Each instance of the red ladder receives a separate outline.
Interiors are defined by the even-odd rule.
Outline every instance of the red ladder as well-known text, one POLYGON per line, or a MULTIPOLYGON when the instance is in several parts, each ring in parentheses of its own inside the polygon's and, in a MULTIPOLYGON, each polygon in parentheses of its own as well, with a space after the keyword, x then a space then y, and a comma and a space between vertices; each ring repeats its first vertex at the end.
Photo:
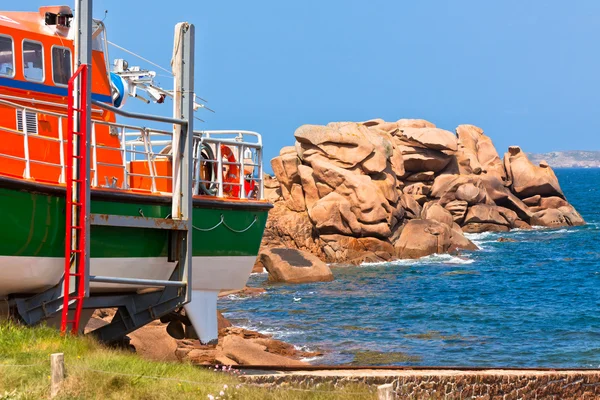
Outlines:
POLYGON ((86 101, 87 97, 88 65, 82 64, 68 81, 68 122, 66 172, 66 223, 64 287, 61 326, 61 332, 65 333, 68 325, 72 325, 71 332, 76 335, 79 330, 80 320, 85 294, 85 257, 86 239, 88 235, 86 231, 86 222, 88 207, 86 203, 86 183, 87 153, 87 139, 86 122, 88 117, 86 101), (75 82, 79 77, 79 105, 74 105, 75 82), (69 308, 73 303, 75 310, 73 319, 69 319, 69 308), (75 287, 72 294, 70 288, 71 277, 75 277, 75 287), (78 122, 78 131, 74 131, 74 121, 76 117, 78 122))

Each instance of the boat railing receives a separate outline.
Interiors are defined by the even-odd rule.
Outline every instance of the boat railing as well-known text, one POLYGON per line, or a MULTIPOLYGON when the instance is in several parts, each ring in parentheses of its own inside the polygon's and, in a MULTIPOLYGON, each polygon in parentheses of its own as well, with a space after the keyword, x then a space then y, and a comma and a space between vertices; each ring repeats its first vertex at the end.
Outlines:
MULTIPOLYGON (((118 122, 93 120, 91 136, 91 187, 131 190, 160 194, 170 194, 172 189, 172 140, 173 134, 171 130, 140 126, 118 122), (105 175, 103 183, 98 172, 101 168, 121 170, 123 174, 122 183, 115 177, 109 178, 105 175), (99 132, 114 139, 108 142, 104 140, 99 140, 99 132), (110 152, 119 153, 118 157, 100 157, 99 152, 105 155, 110 152)), ((237 130, 215 130, 211 131, 195 131, 193 145, 193 194, 243 199, 262 199, 264 194, 262 159, 262 139, 260 134, 251 131, 237 130)), ((9 107, 24 113, 35 113, 36 121, 56 118, 57 132, 29 132, 24 114, 22 121, 22 130, 1 126, 0 130, 23 138, 23 151, 18 155, 3 152, 4 147, 0 147, 0 159, 5 158, 18 160, 24 163, 23 178, 36 180, 37 176, 31 174, 31 163, 44 165, 61 169, 56 183, 65 184, 65 155, 67 115, 59 112, 46 111, 5 100, 0 98, 0 107, 9 107), (58 162, 49 161, 32 155, 30 151, 32 138, 55 143, 59 153, 58 162)))

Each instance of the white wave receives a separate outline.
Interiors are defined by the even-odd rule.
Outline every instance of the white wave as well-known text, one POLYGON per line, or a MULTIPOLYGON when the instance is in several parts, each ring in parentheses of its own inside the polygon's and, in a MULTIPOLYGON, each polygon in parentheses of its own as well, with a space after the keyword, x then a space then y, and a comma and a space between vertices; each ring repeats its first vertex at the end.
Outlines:
POLYGON ((282 339, 291 336, 303 334, 304 332, 296 330, 282 329, 280 328, 264 327, 260 321, 258 324, 254 324, 250 323, 246 324, 242 324, 236 325, 243 329, 254 331, 258 332, 265 335, 269 335, 275 339, 282 339))
POLYGON ((455 256, 448 254, 433 254, 428 256, 422 257, 418 259, 403 259, 395 260, 387 262, 382 262, 362 263, 361 266, 366 267, 374 266, 391 265, 420 265, 443 264, 470 264, 476 261, 475 260, 463 257, 455 256))
POLYGON ((232 294, 225 296, 226 299, 231 300, 243 300, 247 298, 248 297, 242 297, 238 295, 232 294))
POLYGON ((268 271, 265 270, 267 269, 263 269, 263 272, 255 272, 251 273, 251 276, 258 275, 268 275, 268 271))
POLYGON ((482 241, 498 235, 498 233, 496 232, 483 232, 479 233, 464 233, 464 236, 468 239, 475 243, 479 241, 482 241))
POLYGON ((317 356, 313 357, 302 358, 299 360, 305 362, 309 363, 313 361, 315 361, 322 357, 323 356, 317 356))
POLYGON ((264 293, 257 293, 255 294, 249 295, 241 294, 243 295, 237 294, 231 294, 223 297, 222 299, 237 301, 247 300, 253 298, 264 295, 264 293))

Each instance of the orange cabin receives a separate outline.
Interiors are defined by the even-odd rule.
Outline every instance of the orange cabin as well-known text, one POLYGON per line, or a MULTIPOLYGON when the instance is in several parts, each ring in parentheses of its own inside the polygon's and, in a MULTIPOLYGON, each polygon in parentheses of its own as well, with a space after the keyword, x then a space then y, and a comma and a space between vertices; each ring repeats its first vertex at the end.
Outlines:
MULTIPOLYGON (((60 151, 60 142, 65 143, 67 131, 67 118, 52 114, 66 115, 68 95, 67 84, 73 72, 73 41, 69 33, 70 27, 45 24, 46 12, 70 14, 70 8, 65 6, 41 7, 39 12, 2 12, 0 16, 0 174, 49 183, 63 183, 65 178, 61 176, 66 150, 60 151), (39 109, 50 114, 44 114, 18 108, 6 102, 39 109), (30 162, 26 163, 27 154, 30 162)), ((119 187, 124 179, 124 166, 121 152, 106 148, 111 147, 118 149, 120 144, 118 134, 111 133, 109 125, 94 124, 97 166, 98 171, 92 171, 92 180, 97 173, 97 182, 101 186, 105 180, 116 180, 119 187)), ((93 46, 91 74, 92 98, 112 105, 113 101, 107 60, 103 51, 102 26, 98 24, 93 46)), ((115 122, 115 114, 94 107, 92 114, 92 121, 115 122)))

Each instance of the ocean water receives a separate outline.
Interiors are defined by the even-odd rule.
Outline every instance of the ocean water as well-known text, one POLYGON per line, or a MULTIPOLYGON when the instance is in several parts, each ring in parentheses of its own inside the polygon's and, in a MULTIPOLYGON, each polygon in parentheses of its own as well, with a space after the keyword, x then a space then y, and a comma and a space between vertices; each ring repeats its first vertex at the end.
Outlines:
POLYGON ((267 293, 253 298, 232 297, 219 300, 219 307, 234 324, 271 334, 300 348, 325 351, 325 355, 309 361, 315 364, 328 364, 520 367, 600 367, 600 169, 564 169, 555 171, 568 200, 577 208, 588 224, 582 227, 468 235, 482 249, 457 256, 435 255, 421 259, 334 269, 335 281, 300 285, 267 284, 265 274, 254 274, 248 285, 266 287, 267 293), (517 242, 497 242, 498 237, 512 238, 517 242))

